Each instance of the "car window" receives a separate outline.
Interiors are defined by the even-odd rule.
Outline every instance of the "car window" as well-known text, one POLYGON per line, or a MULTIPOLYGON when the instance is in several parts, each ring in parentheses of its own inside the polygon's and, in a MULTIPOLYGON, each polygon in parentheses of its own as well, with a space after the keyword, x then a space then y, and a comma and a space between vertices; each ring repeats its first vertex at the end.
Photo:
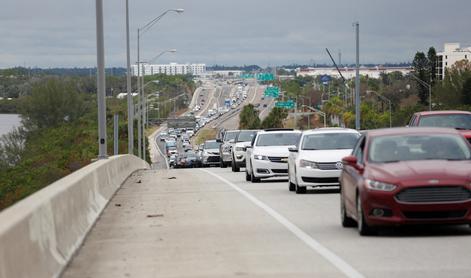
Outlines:
POLYGON ((236 138, 236 137, 239 132, 237 131, 233 131, 231 132, 226 132, 224 136, 224 140, 222 140, 226 142, 228 141, 236 138))
POLYGON ((297 146, 301 135, 300 133, 281 133, 277 132, 279 133, 268 133, 262 134, 258 137, 257 141, 256 146, 290 146, 294 145, 297 146))
POLYGON ((432 115, 422 116, 419 121, 418 126, 425 127, 447 127, 459 129, 471 130, 471 114, 443 114, 441 115, 432 115))
POLYGON ((325 150, 348 149, 353 149, 360 135, 356 133, 321 133, 317 134, 304 135, 302 145, 302 150, 325 150))
POLYGON ((204 149, 218 149, 220 145, 221 144, 215 141, 208 141, 204 143, 204 149))
POLYGON ((364 148, 366 139, 365 135, 361 136, 356 145, 353 151, 352 155, 356 157, 359 164, 364 164, 364 148))
POLYGON ((251 142, 253 137, 257 134, 257 131, 241 131, 238 135, 236 139, 237 142, 251 142))
POLYGON ((419 134, 421 135, 380 136, 373 139, 370 145, 368 158, 370 162, 385 163, 401 161, 422 160, 467 160, 471 159, 471 152, 469 147, 463 138, 459 135, 447 134, 434 134, 429 135, 419 134))

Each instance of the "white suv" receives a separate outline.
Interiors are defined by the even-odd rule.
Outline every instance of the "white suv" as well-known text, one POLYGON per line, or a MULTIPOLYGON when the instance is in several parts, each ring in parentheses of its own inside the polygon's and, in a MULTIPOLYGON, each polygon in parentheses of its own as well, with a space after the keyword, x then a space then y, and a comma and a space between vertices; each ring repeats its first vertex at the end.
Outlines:
POLYGON ((298 148, 291 148, 288 160, 289 182, 289 190, 298 193, 305 193, 307 187, 335 186, 339 185, 339 177, 343 166, 341 161, 343 157, 350 155, 355 144, 360 135, 358 131, 352 129, 336 128, 321 128, 303 132, 298 148))
POLYGON ((231 164, 233 172, 239 172, 241 167, 245 167, 246 163, 246 149, 250 146, 253 139, 256 135, 258 131, 256 130, 241 130, 235 139, 235 143, 232 149, 232 160, 231 164))
POLYGON ((288 168, 287 166, 289 150, 290 147, 297 147, 301 135, 301 131, 297 131, 290 129, 267 129, 269 130, 260 131, 252 142, 251 146, 247 148, 246 155, 247 162, 246 165, 246 181, 260 182, 260 179, 281 176, 288 176, 288 168))

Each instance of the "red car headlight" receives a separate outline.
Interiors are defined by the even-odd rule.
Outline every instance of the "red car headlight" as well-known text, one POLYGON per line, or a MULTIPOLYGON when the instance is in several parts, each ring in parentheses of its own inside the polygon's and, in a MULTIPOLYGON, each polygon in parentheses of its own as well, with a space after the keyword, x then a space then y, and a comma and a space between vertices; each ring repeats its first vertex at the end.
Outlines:
POLYGON ((394 191, 397 187, 396 185, 382 182, 378 181, 371 180, 367 179, 365 182, 367 188, 371 190, 385 191, 390 192, 390 191, 394 191))

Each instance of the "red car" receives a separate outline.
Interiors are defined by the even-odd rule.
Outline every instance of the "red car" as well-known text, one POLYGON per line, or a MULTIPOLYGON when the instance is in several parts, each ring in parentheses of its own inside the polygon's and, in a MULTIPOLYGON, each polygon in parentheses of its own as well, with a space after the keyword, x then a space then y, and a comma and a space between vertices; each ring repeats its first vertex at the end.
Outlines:
POLYGON ((366 235, 373 233, 381 226, 394 226, 408 224, 471 224, 471 146, 457 130, 446 128, 394 128, 368 131, 361 136, 351 155, 343 159, 344 167, 340 176, 341 190, 341 208, 342 226, 347 227, 358 225, 359 234, 366 235))
POLYGON ((445 127, 454 128, 460 131, 470 143, 471 141, 471 112, 465 111, 451 110, 449 111, 427 111, 415 113, 411 118, 409 122, 408 126, 412 127, 416 126, 425 127, 445 127))

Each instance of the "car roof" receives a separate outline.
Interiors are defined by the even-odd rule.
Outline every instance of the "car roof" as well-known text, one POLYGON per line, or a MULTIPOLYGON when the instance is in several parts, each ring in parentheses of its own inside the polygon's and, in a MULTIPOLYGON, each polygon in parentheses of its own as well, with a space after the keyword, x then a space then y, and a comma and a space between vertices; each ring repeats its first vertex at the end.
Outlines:
POLYGON ((284 129, 276 130, 273 129, 269 130, 260 130, 258 133, 258 135, 263 134, 269 134, 286 133, 303 133, 299 130, 288 129, 284 129))
POLYGON ((454 134, 458 135, 460 134, 457 130, 450 128, 427 127, 400 127, 396 128, 390 128, 371 130, 366 131, 365 134, 368 136, 374 136, 397 135, 409 135, 414 134, 418 135, 423 134, 425 135, 430 134, 454 134))
POLYGON ((208 142, 218 142, 214 139, 210 140, 206 140, 205 143, 208 142))
POLYGON ((466 114, 471 115, 471 112, 467 111, 455 110, 443 110, 441 111, 423 111, 415 113, 417 115, 423 116, 434 115, 442 115, 459 114, 466 114))
POLYGON ((358 130, 346 128, 340 128, 334 127, 332 128, 320 128, 308 130, 303 131, 303 133, 304 135, 324 133, 352 133, 359 134, 358 130))

